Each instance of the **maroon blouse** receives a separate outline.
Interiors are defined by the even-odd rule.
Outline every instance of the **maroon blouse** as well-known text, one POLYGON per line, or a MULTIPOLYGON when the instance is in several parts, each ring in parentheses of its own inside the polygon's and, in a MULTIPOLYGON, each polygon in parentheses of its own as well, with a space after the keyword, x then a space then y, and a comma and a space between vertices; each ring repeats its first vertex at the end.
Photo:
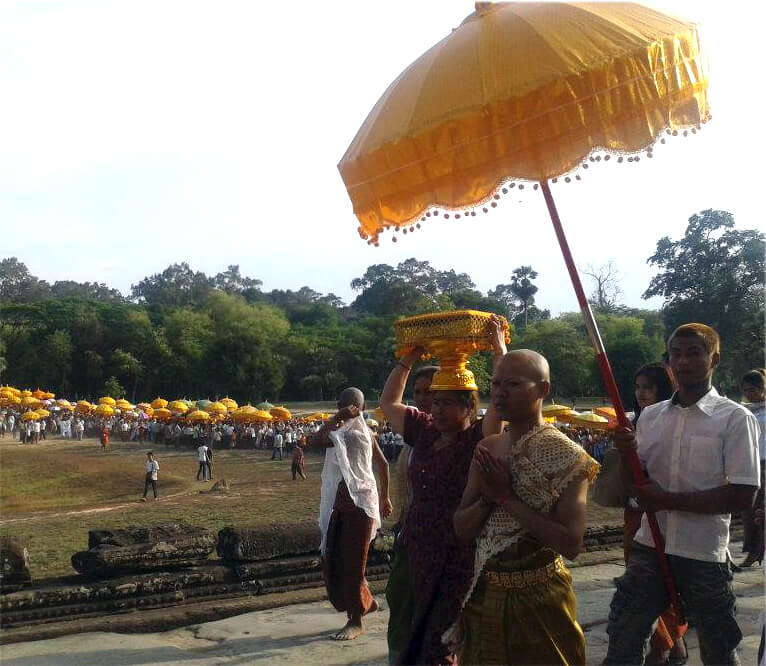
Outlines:
POLYGON ((440 434, 434 426, 432 416, 409 407, 405 415, 403 438, 414 449, 409 472, 413 496, 405 523, 406 547, 414 601, 413 628, 410 643, 400 659, 403 664, 452 664, 452 656, 442 643, 441 636, 455 621, 460 611, 460 603, 467 593, 473 574, 475 543, 459 541, 454 533, 453 516, 461 501, 475 447, 483 437, 481 419, 459 434, 456 443, 436 451, 434 445, 440 434))

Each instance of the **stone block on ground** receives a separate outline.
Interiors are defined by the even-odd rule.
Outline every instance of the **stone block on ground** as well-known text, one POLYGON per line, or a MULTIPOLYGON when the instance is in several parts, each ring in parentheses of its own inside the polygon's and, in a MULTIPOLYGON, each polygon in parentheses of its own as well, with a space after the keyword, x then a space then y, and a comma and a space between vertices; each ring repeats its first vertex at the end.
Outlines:
POLYGON ((198 494, 225 494, 229 492, 230 488, 229 482, 225 478, 217 481, 210 489, 206 490, 200 490, 198 494))
POLYGON ((180 523, 168 523, 147 527, 134 526, 113 530, 94 530, 89 533, 89 549, 74 554, 71 559, 73 568, 81 574, 109 576, 132 572, 194 566, 203 564, 215 547, 215 537, 204 528, 180 523))
POLYGON ((226 527, 218 532, 217 553, 221 559, 229 561, 257 561, 275 558, 308 554, 318 552, 321 537, 316 521, 287 526, 273 524, 257 527, 226 527))
POLYGON ((12 536, 2 536, 0 540, 0 593, 14 592, 31 585, 31 575, 29 569, 29 558, 28 551, 24 544, 12 536))

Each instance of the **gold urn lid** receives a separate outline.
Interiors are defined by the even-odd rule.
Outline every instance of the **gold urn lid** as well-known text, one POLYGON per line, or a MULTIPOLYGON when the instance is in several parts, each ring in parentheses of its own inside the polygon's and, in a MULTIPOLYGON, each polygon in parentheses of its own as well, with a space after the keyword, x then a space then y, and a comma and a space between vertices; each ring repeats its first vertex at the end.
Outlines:
MULTIPOLYGON (((440 370, 434 375, 430 389, 435 391, 452 390, 477 390, 474 374, 466 368, 469 357, 474 353, 491 349, 490 337, 492 313, 472 310, 456 310, 415 316, 401 319, 394 323, 394 332, 397 344, 396 356, 400 357, 408 353, 415 347, 422 346, 426 351, 424 358, 435 357, 440 360, 440 370)), ((505 317, 500 317, 505 334, 506 343, 510 343, 510 328, 505 317)))

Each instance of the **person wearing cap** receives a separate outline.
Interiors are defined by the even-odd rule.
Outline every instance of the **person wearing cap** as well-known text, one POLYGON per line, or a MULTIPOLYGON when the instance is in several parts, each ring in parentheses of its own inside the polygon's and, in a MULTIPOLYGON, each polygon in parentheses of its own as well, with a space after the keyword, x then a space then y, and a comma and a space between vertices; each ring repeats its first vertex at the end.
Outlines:
MULTIPOLYGON (((458 617, 461 600, 468 591, 473 571, 474 544, 457 540, 452 521, 466 483, 475 447, 484 437, 501 432, 502 423, 492 405, 483 419, 477 419, 478 391, 473 374, 464 368, 440 369, 431 382, 432 412, 428 414, 402 403, 405 386, 412 366, 424 353, 423 348, 415 348, 399 360, 387 379, 381 397, 381 407, 393 430, 414 448, 409 468, 412 496, 404 527, 407 540, 407 559, 410 573, 413 607, 408 640, 397 661, 402 664, 454 664, 454 651, 442 642, 442 635, 458 617)), ((493 316, 486 333, 497 362, 506 351, 502 320, 493 316)))
MULTIPOLYGON (((711 380, 721 358, 718 332, 705 324, 689 323, 676 328, 667 343, 669 365, 678 384, 672 398, 647 407, 641 413, 636 430, 617 429, 614 441, 621 456, 623 481, 644 512, 655 512, 664 540, 668 562, 686 614, 694 624, 699 641, 701 661, 705 664, 739 664, 736 649, 743 636, 735 618, 735 598, 727 559, 731 514, 750 508, 759 485, 758 421, 745 407, 717 394, 711 380), (651 482, 640 486, 632 485, 629 460, 635 450, 651 482)), ((658 615, 669 606, 669 599, 646 514, 634 540, 625 575, 617 579, 608 622, 609 647, 604 664, 643 664, 645 646, 658 615)))
POLYGON ((457 645, 459 664, 585 664, 585 637, 576 619, 577 607, 571 576, 561 558, 575 559, 584 544, 586 495, 589 483, 595 479, 600 465, 580 446, 543 419, 542 402, 550 393, 550 370, 546 359, 536 352, 523 349, 508 352, 492 375, 492 405, 509 424, 507 431, 487 438, 477 446, 465 491, 453 521, 457 537, 477 544, 470 588, 462 599, 462 614, 445 635, 446 640, 457 645))
POLYGON ((322 537, 320 548, 322 553, 323 573, 329 600, 337 611, 346 612, 348 620, 345 626, 333 637, 337 640, 352 640, 364 633, 363 616, 376 610, 378 605, 368 587, 365 574, 369 546, 381 524, 381 518, 390 515, 392 508, 388 493, 388 464, 364 419, 365 396, 359 389, 351 387, 341 392, 338 401, 338 412, 321 427, 310 440, 310 445, 326 448, 322 477, 319 524, 322 537), (379 494, 373 468, 377 468, 381 489, 379 494))

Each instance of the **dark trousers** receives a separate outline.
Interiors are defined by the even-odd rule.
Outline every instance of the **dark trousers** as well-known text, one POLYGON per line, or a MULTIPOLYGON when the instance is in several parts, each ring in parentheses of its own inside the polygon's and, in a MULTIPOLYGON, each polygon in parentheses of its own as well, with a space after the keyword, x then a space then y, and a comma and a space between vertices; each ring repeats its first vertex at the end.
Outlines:
POLYGON ((151 474, 147 474, 145 478, 145 485, 143 493, 144 499, 147 495, 149 487, 151 486, 155 500, 158 496, 157 485, 157 480, 151 478, 151 474))
MULTIPOLYGON (((740 664, 735 650, 743 637, 735 618, 736 606, 731 573, 726 562, 716 563, 668 555, 672 574, 682 600, 684 611, 693 622, 698 634, 701 658, 704 664, 727 665, 740 664)), ((634 541, 626 573, 615 581, 617 588, 611 603, 608 624, 609 645, 604 664, 643 665, 645 647, 654 623, 670 603, 655 550, 634 541)))
POLYGON ((278 454, 280 462, 283 458, 283 450, 280 448, 274 447, 273 449, 272 456, 271 460, 275 460, 278 454))
POLYGON ((300 463, 292 463, 292 479, 296 481, 296 476, 299 475, 304 479, 306 479, 306 476, 300 463))
POLYGON ((204 461, 199 461, 199 466, 196 478, 196 480, 200 480, 200 475, 202 475, 202 479, 205 480, 206 476, 207 468, 208 464, 204 461))

